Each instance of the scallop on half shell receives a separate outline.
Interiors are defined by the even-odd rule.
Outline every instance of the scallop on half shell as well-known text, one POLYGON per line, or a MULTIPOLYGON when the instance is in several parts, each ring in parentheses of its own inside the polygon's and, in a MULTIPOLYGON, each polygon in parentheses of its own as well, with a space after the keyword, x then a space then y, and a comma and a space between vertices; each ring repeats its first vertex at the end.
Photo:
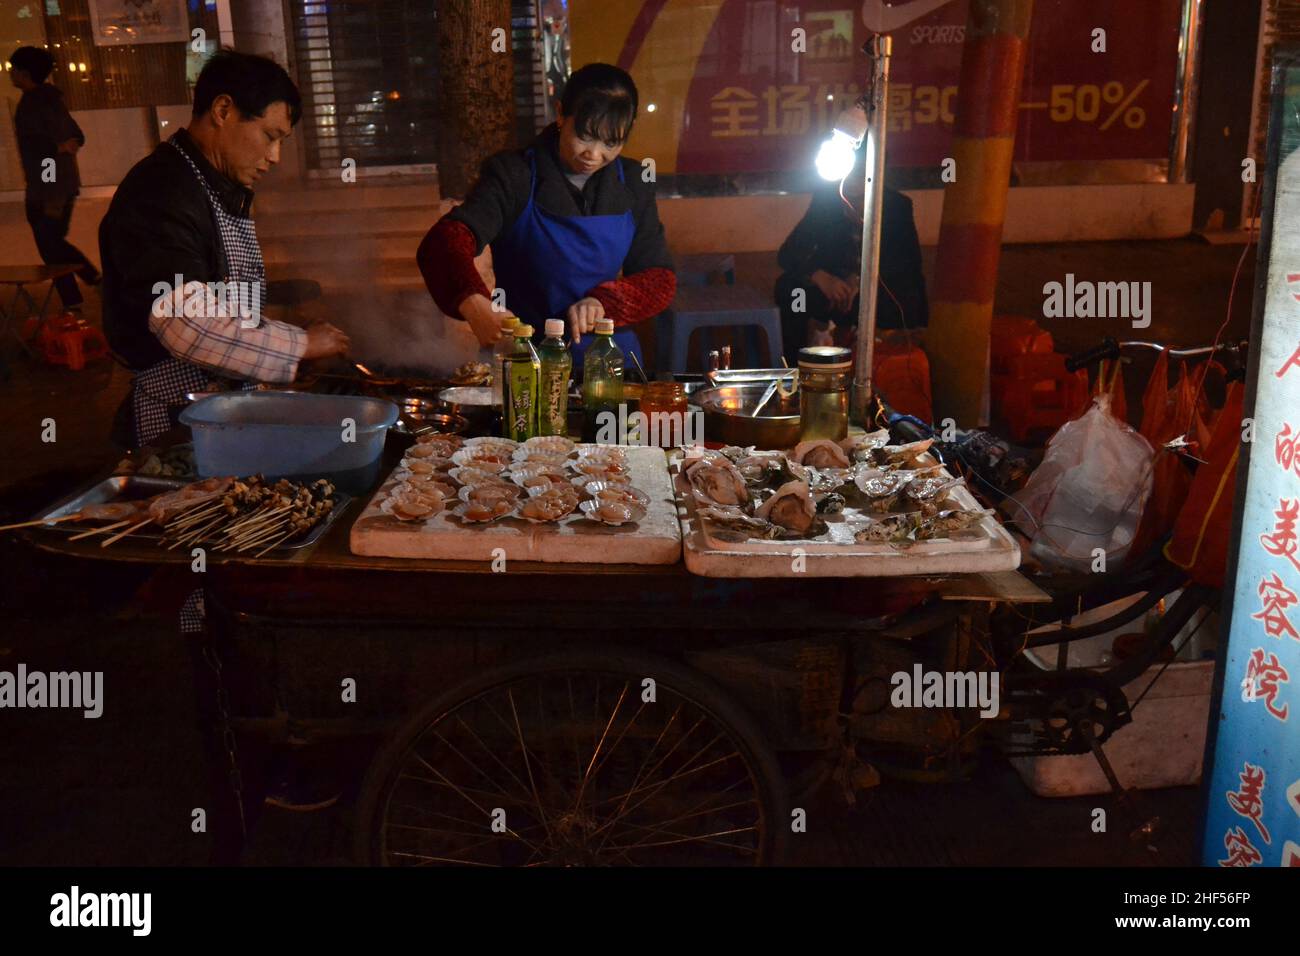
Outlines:
POLYGON ((580 503, 579 508, 587 518, 612 526, 638 522, 644 518, 647 512, 646 507, 635 500, 616 500, 594 498, 580 503))

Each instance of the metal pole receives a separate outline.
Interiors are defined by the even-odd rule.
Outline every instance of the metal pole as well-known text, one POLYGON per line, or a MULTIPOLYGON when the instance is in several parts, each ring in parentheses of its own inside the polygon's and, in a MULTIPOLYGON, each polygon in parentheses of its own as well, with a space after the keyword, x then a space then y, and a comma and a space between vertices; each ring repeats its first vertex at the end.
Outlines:
POLYGON ((863 217, 858 320, 855 348, 854 379, 850 415, 854 424, 867 425, 873 386, 872 368, 879 280, 880 246, 886 145, 889 65, 892 49, 892 38, 887 35, 874 35, 862 48, 872 62, 871 78, 863 99, 868 122, 864 145, 870 151, 864 163, 863 217))
POLYGON ((1188 183, 1188 169, 1192 159, 1192 142, 1195 131, 1196 110, 1199 89, 1202 46, 1201 37, 1203 22, 1202 0, 1184 0, 1179 49, 1179 64, 1175 90, 1175 112, 1172 127, 1168 179, 1170 183, 1188 183))

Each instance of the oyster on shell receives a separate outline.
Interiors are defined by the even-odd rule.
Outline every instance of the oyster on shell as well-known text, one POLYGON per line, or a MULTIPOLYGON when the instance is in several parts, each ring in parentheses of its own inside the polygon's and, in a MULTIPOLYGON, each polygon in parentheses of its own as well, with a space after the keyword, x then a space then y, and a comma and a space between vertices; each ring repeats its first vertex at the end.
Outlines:
POLYGON ((823 493, 837 491, 850 481, 852 476, 851 470, 846 468, 826 468, 806 467, 806 480, 811 490, 815 494, 819 492, 823 493))
POLYGON ((876 458, 882 463, 902 467, 911 465, 934 444, 934 438, 900 445, 885 445, 875 450, 876 458))
POLYGON ((779 529, 768 521, 745 513, 738 508, 730 508, 715 506, 707 506, 699 509, 699 514, 708 527, 710 534, 723 540, 739 541, 750 538, 771 539, 779 529), (721 536, 718 532, 727 532, 721 536))
POLYGON ((951 479, 944 475, 934 475, 935 476, 917 477, 910 481, 903 492, 906 498, 919 504, 926 513, 934 514, 938 512, 938 507, 951 489, 963 483, 961 478, 951 479))
POLYGON ((697 498, 703 502, 724 505, 738 505, 747 502, 750 496, 741 472, 729 461, 721 456, 713 460, 703 460, 688 468, 686 475, 697 498))
POLYGON ((930 540, 943 537, 973 528, 993 511, 975 511, 949 510, 940 512, 936 515, 922 520, 917 531, 917 538, 921 540, 930 540))
POLYGON ((811 441, 800 442, 790 455, 791 460, 799 464, 816 468, 848 468, 851 464, 850 457, 840 445, 828 439, 820 439, 811 441))
POLYGON ((868 500, 868 510, 884 513, 891 510, 898 502, 904 489, 914 476, 914 472, 898 471, 885 471, 881 472, 861 472, 854 481, 857 487, 868 500))
POLYGON ((829 492, 813 495, 818 515, 837 514, 842 513, 846 504, 846 498, 837 492, 829 492))
POLYGON ((855 542, 860 543, 888 543, 898 546, 905 547, 915 543, 918 517, 915 513, 894 514, 873 521, 855 533, 855 542))
POLYGON ((766 520, 786 530, 799 535, 808 535, 818 523, 816 512, 816 508, 807 483, 799 481, 785 483, 755 511, 755 517, 766 520))
POLYGON ((751 485, 760 484, 781 476, 783 457, 778 454, 753 454, 735 460, 734 465, 747 483, 751 485))
POLYGON ((888 445, 890 438, 889 429, 881 429, 864 435, 847 437, 838 443, 854 462, 869 462, 874 460, 873 452, 877 449, 888 445))

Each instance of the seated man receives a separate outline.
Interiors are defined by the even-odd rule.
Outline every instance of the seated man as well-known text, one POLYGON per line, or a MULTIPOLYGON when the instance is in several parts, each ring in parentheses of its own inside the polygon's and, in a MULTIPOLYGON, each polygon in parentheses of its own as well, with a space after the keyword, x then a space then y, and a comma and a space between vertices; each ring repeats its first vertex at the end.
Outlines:
MULTIPOLYGON (((840 198, 838 183, 815 192, 809 209, 778 251, 778 261, 783 273, 776 282, 774 296, 781 313, 785 358, 791 366, 797 365, 798 350, 808 344, 831 344, 833 326, 842 333, 834 338, 844 343, 848 329, 857 325, 861 247, 863 179, 860 164, 845 181, 845 199, 840 198)), ((928 326, 928 306, 919 243, 910 198, 886 187, 883 200, 879 287, 876 317, 877 329, 916 329, 928 326)))
POLYGON ((270 59, 223 50, 207 62, 196 83, 191 122, 129 170, 99 227, 104 276, 104 330, 116 356, 137 374, 114 427, 114 439, 129 448, 148 444, 175 424, 188 392, 207 389, 214 380, 292 383, 302 360, 346 354, 349 337, 327 322, 305 328, 260 318, 260 305, 264 300, 265 270, 250 211, 253 184, 280 159, 280 146, 302 114, 299 93, 285 71, 270 59))

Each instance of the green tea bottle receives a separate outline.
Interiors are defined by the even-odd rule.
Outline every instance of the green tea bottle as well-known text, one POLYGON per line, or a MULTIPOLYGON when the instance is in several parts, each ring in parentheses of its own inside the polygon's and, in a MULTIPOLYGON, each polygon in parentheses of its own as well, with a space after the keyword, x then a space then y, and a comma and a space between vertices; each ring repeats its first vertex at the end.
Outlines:
POLYGON ((501 407, 505 372, 505 358, 514 348, 513 336, 514 330, 522 323, 515 315, 507 315, 500 320, 501 338, 493 348, 492 375, 492 400, 494 405, 501 407))
POLYGON ((583 441, 595 442, 604 425, 608 436, 608 415, 613 415, 612 421, 617 425, 619 408, 623 398, 624 353, 612 340, 614 327, 612 319, 601 319, 596 322, 595 340, 586 351, 583 364, 583 382, 582 389, 584 416, 583 441))
POLYGON ((513 332, 513 347, 505 358, 505 373, 503 377, 503 431, 505 437, 519 442, 537 435, 538 398, 540 379, 540 359, 530 340, 534 329, 528 325, 517 325, 513 332))
POLYGON ((541 380, 539 402, 539 434, 565 436, 567 432, 568 389, 572 366, 572 357, 564 340, 565 324, 562 319, 548 319, 545 323, 546 336, 538 350, 541 363, 541 380))

